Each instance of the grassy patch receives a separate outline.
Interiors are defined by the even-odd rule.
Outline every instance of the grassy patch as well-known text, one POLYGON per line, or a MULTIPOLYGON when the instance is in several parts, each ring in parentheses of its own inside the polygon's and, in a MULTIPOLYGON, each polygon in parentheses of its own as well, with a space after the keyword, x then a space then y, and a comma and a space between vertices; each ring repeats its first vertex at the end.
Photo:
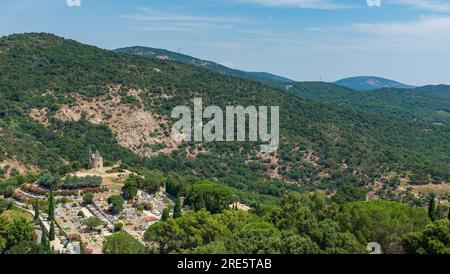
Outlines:
POLYGON ((32 214, 24 210, 17 208, 13 208, 15 209, 8 210, 4 212, 0 215, 0 217, 10 221, 16 220, 21 218, 26 220, 30 222, 32 222, 33 218, 32 214))

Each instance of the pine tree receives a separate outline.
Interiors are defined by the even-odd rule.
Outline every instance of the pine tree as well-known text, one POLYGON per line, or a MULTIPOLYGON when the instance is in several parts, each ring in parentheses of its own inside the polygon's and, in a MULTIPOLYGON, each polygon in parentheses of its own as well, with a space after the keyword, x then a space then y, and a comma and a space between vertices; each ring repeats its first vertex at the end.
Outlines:
POLYGON ((181 217, 182 213, 181 208, 181 201, 180 197, 177 197, 175 204, 173 215, 173 218, 177 218, 181 217))
POLYGON ((54 197, 53 192, 54 191, 50 190, 48 201, 48 220, 50 221, 54 221, 55 215, 54 210, 55 212, 54 205, 54 197))
POLYGON ((434 222, 437 218, 437 211, 435 199, 435 194, 431 192, 429 200, 428 213, 429 218, 434 222))
POLYGON ((38 223, 40 219, 39 216, 39 201, 37 198, 34 205, 34 219, 35 223, 38 223))
POLYGON ((52 220, 50 225, 49 238, 50 241, 54 241, 55 239, 55 225, 53 220, 52 220))

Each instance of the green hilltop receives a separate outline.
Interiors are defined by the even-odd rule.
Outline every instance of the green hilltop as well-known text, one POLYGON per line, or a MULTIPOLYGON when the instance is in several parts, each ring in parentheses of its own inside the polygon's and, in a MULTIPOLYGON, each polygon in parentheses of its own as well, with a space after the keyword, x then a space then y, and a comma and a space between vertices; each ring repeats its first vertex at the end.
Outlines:
POLYGON ((413 86, 404 84, 399 82, 384 78, 380 77, 370 76, 358 76, 356 77, 352 77, 339 80, 335 82, 335 84, 352 89, 356 90, 365 91, 378 89, 383 88, 391 88, 406 89, 413 88, 413 86))

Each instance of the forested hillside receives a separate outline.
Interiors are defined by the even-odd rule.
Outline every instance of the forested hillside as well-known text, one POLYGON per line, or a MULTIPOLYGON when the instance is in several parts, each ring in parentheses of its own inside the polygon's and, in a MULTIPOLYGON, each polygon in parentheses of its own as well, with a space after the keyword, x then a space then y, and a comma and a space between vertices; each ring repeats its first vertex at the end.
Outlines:
POLYGON ((335 84, 355 90, 364 91, 374 90, 384 88, 392 88, 403 89, 414 88, 413 86, 404 84, 399 82, 384 78, 380 77, 368 76, 356 76, 358 77, 353 77, 342 79, 338 81, 334 82, 335 84))
POLYGON ((399 117, 434 123, 450 124, 450 87, 444 85, 419 87, 412 89, 407 89, 385 88, 368 91, 357 91, 336 85, 322 82, 300 82, 292 86, 292 91, 305 98, 311 99, 326 103, 359 109, 372 112, 389 114, 399 117))
MULTIPOLYGON (((336 104, 333 100, 343 100, 353 92, 345 89, 335 93, 336 85, 324 90, 322 84, 304 83, 294 87, 304 98, 284 89, 277 89, 261 82, 232 76, 171 60, 149 58, 104 50, 49 34, 36 33, 0 37, 0 197, 0 254, 32 254, 53 252, 45 236, 38 244, 33 238, 34 227, 31 216, 10 199, 20 190, 49 192, 48 197, 34 203, 35 221, 39 219, 39 209, 53 215, 48 238, 55 238, 54 217, 55 203, 69 203, 67 199, 55 199, 52 191, 66 191, 79 185, 100 186, 102 177, 75 178, 71 174, 89 166, 89 152, 99 150, 111 172, 130 172, 120 183, 121 189, 107 199, 108 214, 119 215, 126 205, 133 208, 138 191, 156 197, 162 186, 175 204, 162 210, 161 220, 146 228, 140 241, 124 231, 122 222, 115 223, 102 245, 101 253, 109 254, 161 253, 240 254, 323 254, 366 253, 367 242, 379 242, 384 253, 450 253, 448 207, 435 203, 435 196, 426 197, 412 192, 413 186, 420 184, 443 186, 450 181, 450 127, 444 123, 436 125, 424 119, 412 119, 412 113, 387 111, 381 107, 355 109, 351 102, 336 104), (247 142, 215 143, 176 143, 170 138, 171 110, 178 105, 192 105, 193 97, 202 97, 205 105, 280 106, 281 144, 277 153, 260 153, 258 144, 247 142), (10 167, 9 163, 28 168, 34 172, 23 172, 10 167), (240 211, 237 202, 248 208, 240 211)), ((93 217, 82 220, 88 232, 103 223, 100 219, 93 217)), ((84 206, 93 202, 94 195, 88 191, 78 202, 84 206)), ((432 89, 436 96, 446 96, 442 88, 432 89)), ((444 191, 438 201, 449 201, 444 191)), ((136 210, 146 208, 143 204, 135 203, 136 210)))
POLYGON ((333 83, 319 82, 298 82, 272 74, 261 72, 248 72, 229 68, 216 63, 165 50, 146 47, 130 47, 114 50, 120 52, 157 59, 167 59, 208 69, 219 73, 258 81, 277 88, 292 90, 299 93, 304 97, 322 102, 336 104, 364 110, 390 114, 405 117, 410 117, 423 121, 439 123, 443 122, 448 123, 450 119, 450 87, 445 85, 416 87, 380 77, 366 76, 346 78, 333 83))
POLYGON ((207 69, 223 74, 233 76, 259 81, 274 86, 281 87, 282 85, 294 82, 295 81, 279 76, 264 72, 251 72, 228 68, 228 67, 209 61, 196 58, 186 55, 169 51, 168 50, 145 47, 130 47, 114 50, 116 51, 141 56, 158 59, 165 59, 179 62, 190 65, 193 65, 207 69))
POLYGON ((292 189, 321 189, 331 192, 348 185, 385 197, 398 186, 398 182, 417 183, 448 182, 450 177, 450 131, 448 126, 437 126, 407 118, 403 119, 320 103, 294 96, 289 92, 273 88, 262 83, 217 73, 202 68, 173 61, 147 58, 103 50, 47 34, 25 34, 0 38, 1 160, 13 158, 36 167, 62 173, 87 163, 87 152, 90 148, 99 150, 109 162, 121 161, 131 166, 185 174, 195 174, 203 178, 219 181, 242 191, 278 197, 292 189), (213 104, 221 106, 232 105, 280 106, 282 143, 278 152, 270 155, 259 155, 256 143, 190 143, 165 149, 162 143, 153 143, 154 138, 167 138, 171 122, 166 119, 174 106, 192 104, 193 97, 202 97, 205 105, 213 104), (143 136, 134 138, 132 145, 126 137, 129 127, 118 127, 122 120, 116 117, 134 112, 154 118, 158 126, 143 136), (123 112, 111 118, 111 113, 98 113, 105 104, 123 112), (78 119, 66 118, 69 111, 75 112, 78 108, 78 119), (389 186, 381 190, 373 187, 375 183, 389 186))

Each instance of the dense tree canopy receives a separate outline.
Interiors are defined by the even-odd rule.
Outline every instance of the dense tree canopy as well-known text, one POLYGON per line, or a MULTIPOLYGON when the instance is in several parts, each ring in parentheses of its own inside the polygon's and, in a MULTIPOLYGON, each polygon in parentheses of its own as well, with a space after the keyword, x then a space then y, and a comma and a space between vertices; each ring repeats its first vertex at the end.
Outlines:
POLYGON ((119 232, 107 237, 103 243, 103 254, 141 254, 146 252, 144 246, 131 236, 124 232, 119 232))
POLYGON ((406 253, 415 254, 450 254, 450 220, 443 219, 435 222, 426 226, 423 230, 415 232, 410 233, 403 238, 403 244, 406 253))
POLYGON ((320 194, 310 196, 293 193, 284 199, 283 208, 274 208, 262 217, 244 211, 226 210, 213 215, 204 209, 196 212, 187 210, 179 219, 172 219, 155 224, 148 229, 145 235, 146 241, 158 243, 160 253, 189 252, 197 253, 206 250, 216 253, 257 254, 266 253, 297 253, 301 254, 318 253, 358 253, 365 252, 365 246, 361 245, 351 233, 343 231, 336 222, 330 219, 336 210, 333 204, 320 194))
POLYGON ((232 189, 224 185, 208 181, 201 181, 192 185, 192 186, 187 193, 186 203, 193 207, 194 210, 206 209, 212 213, 220 213, 223 209, 228 209, 231 204, 235 199, 233 195, 232 189))
POLYGON ((237 254, 273 254, 279 252, 280 232, 274 225, 267 222, 261 221, 252 222, 243 227, 244 228, 234 236, 229 238, 225 243, 225 247, 229 252, 237 254))
POLYGON ((377 242, 381 244, 384 253, 398 253, 402 252, 401 240, 403 236, 411 232, 419 231, 425 227, 429 222, 427 214, 425 210, 419 208, 415 208, 395 202, 381 201, 373 201, 369 202, 359 202, 346 204, 337 216, 337 219, 341 226, 354 234, 361 243, 377 242))
MULTIPOLYGON (((47 247, 35 242, 34 237, 33 239, 34 230, 31 219, 29 220, 23 217, 24 215, 15 209, 11 209, 8 205, 8 207, 12 217, 7 217, 3 214, 0 215, 0 254, 36 254, 49 253, 50 251, 47 247)), ((7 212, 0 208, 0 213, 7 212)), ((0 199, 0 204, 4 204, 3 200, 0 199)))
POLYGON ((124 198, 123 200, 122 196, 116 195, 112 195, 114 196, 110 196, 107 201, 108 203, 111 207, 110 209, 112 213, 117 214, 118 214, 123 210, 124 206, 124 198))

